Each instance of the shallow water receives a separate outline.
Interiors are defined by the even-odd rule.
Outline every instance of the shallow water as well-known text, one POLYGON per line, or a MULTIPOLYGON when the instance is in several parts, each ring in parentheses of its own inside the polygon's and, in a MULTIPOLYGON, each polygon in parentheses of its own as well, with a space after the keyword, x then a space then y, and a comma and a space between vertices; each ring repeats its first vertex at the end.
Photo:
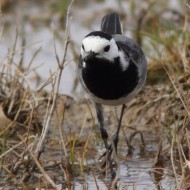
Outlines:
MULTIPOLYGON (((53 72, 56 68, 56 62, 53 43, 53 38, 51 26, 53 22, 57 52, 60 58, 62 57, 64 40, 64 21, 59 21, 59 14, 52 13, 52 10, 46 5, 41 6, 36 2, 30 2, 19 1, 11 10, 2 14, 1 27, 4 25, 4 30, 0 40, 0 62, 6 62, 8 49, 12 47, 15 39, 16 32, 16 23, 18 23, 19 35, 17 46, 18 51, 14 60, 15 64, 18 62, 20 55, 22 28, 22 23, 23 25, 26 39, 26 44, 24 60, 24 66, 26 67, 32 58, 33 54, 40 48, 42 49, 35 59, 32 66, 34 68, 38 67, 35 72, 31 73, 28 77, 31 82, 31 88, 35 89, 39 85, 34 78, 37 72, 41 79, 40 84, 48 78, 50 71, 53 72)), ((158 136, 147 135, 145 139, 146 148, 144 154, 139 147, 140 141, 141 140, 137 139, 131 155, 128 155, 126 144, 124 141, 120 141, 119 158, 119 174, 118 189, 137 190, 175 189, 175 182, 173 176, 169 174, 170 169, 163 165, 161 168, 160 176, 156 176, 153 166, 154 157, 158 149, 158 136)), ((78 96, 81 90, 79 86, 73 93, 73 88, 75 82, 77 65, 75 61, 79 53, 80 45, 82 38, 90 31, 99 29, 100 21, 105 12, 109 10, 120 11, 123 13, 127 13, 128 18, 125 22, 124 28, 128 36, 132 36, 132 31, 134 30, 135 26, 134 18, 130 14, 130 8, 129 3, 123 1, 122 6, 117 1, 111 0, 107 0, 100 3, 94 1, 82 2, 73 6, 72 13, 72 21, 70 34, 72 42, 71 42, 74 47, 77 54, 75 57, 70 49, 67 56, 68 63, 64 69, 61 81, 60 92, 66 94, 73 96, 73 94, 78 96)), ((92 170, 82 176, 78 175, 73 179, 73 189, 78 190, 83 189, 97 189, 92 171, 94 171, 99 189, 106 189, 105 183, 106 179, 98 172, 93 158, 87 160, 92 170), (84 186, 84 184, 88 184, 86 188, 84 186)), ((60 160, 60 149, 53 150, 48 149, 44 156, 50 160, 60 160)), ((176 1, 170 1, 171 6, 180 10, 180 6, 174 6, 181 1, 174 0, 176 1)), ((90 156, 96 157, 96 154, 102 151, 102 146, 100 147, 96 146, 95 154, 90 156)), ((59 168, 56 168, 56 172, 61 175, 59 168)), ((30 188, 37 185, 29 183, 30 188)), ((51 84, 45 89, 50 90, 51 88, 51 84)), ((57 175, 56 179, 62 180, 57 175)), ((141 6, 146 7, 146 3, 141 6)), ((11 186, 11 181, 10 184, 4 186, 11 186)), ((22 183, 20 187, 24 188, 22 183)), ((137 14, 138 10, 134 13, 137 14)))

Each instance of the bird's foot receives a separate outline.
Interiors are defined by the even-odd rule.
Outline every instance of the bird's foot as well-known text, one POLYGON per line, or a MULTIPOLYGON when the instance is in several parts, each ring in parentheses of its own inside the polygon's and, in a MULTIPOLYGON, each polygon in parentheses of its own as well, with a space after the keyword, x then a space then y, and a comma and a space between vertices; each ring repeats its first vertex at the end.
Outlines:
POLYGON ((99 161, 102 173, 105 175, 109 174, 111 175, 111 179, 114 180, 116 175, 116 171, 115 171, 117 167, 115 166, 117 166, 115 161, 112 159, 107 157, 106 152, 104 152, 103 155, 100 156, 99 161))
POLYGON ((111 174, 111 178, 114 179, 116 175, 115 169, 117 168, 117 156, 115 148, 115 143, 111 143, 113 144, 110 144, 105 152, 99 157, 99 161, 101 166, 101 168, 104 172, 105 174, 107 170, 110 169, 111 174))

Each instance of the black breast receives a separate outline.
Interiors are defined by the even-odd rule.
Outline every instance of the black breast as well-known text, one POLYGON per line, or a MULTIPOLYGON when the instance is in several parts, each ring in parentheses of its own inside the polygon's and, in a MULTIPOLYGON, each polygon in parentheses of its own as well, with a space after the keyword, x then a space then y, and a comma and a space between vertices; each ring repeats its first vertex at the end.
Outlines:
POLYGON ((119 63, 119 58, 116 58, 114 63, 112 63, 106 60, 98 59, 93 59, 90 63, 86 63, 86 67, 82 69, 82 78, 85 84, 89 91, 97 97, 102 99, 111 100, 117 99, 125 96, 134 90, 138 83, 138 73, 136 65, 130 59, 130 62, 128 68, 124 71, 122 71, 120 66, 119 63))

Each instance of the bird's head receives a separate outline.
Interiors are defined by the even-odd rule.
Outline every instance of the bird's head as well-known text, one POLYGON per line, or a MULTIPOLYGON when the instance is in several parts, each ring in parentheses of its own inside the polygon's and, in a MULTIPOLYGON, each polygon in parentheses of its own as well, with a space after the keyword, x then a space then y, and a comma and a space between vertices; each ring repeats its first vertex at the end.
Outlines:
POLYGON ((114 62, 114 59, 119 56, 118 47, 115 41, 112 37, 112 36, 108 34, 101 31, 94 31, 96 32, 92 32, 85 37, 82 42, 81 52, 81 56, 84 62, 87 63, 91 60, 95 58, 107 60, 111 62, 114 62))

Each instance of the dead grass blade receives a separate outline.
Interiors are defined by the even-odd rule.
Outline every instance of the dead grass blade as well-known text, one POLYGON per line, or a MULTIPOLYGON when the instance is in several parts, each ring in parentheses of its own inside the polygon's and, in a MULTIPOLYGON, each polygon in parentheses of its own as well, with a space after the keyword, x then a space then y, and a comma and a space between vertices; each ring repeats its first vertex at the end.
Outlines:
MULTIPOLYGON (((46 116, 45 122, 43 126, 42 133, 39 139, 39 142, 37 146, 35 151, 35 155, 38 155, 42 148, 43 144, 44 141, 48 130, 50 121, 52 117, 55 107, 56 100, 58 95, 59 88, 61 77, 61 76, 64 66, 66 58, 68 45, 69 43, 69 30, 71 22, 70 11, 71 7, 73 3, 73 0, 72 0, 68 8, 67 15, 66 27, 65 32, 65 43, 63 53, 63 59, 61 63, 61 66, 59 62, 56 64, 58 64, 57 71, 55 77, 56 77, 53 85, 52 94, 53 92, 52 98, 53 102, 50 108, 47 113, 47 118, 46 116)), ((56 53, 56 48, 55 51, 56 53)), ((57 52, 56 55, 57 57, 57 52)))

